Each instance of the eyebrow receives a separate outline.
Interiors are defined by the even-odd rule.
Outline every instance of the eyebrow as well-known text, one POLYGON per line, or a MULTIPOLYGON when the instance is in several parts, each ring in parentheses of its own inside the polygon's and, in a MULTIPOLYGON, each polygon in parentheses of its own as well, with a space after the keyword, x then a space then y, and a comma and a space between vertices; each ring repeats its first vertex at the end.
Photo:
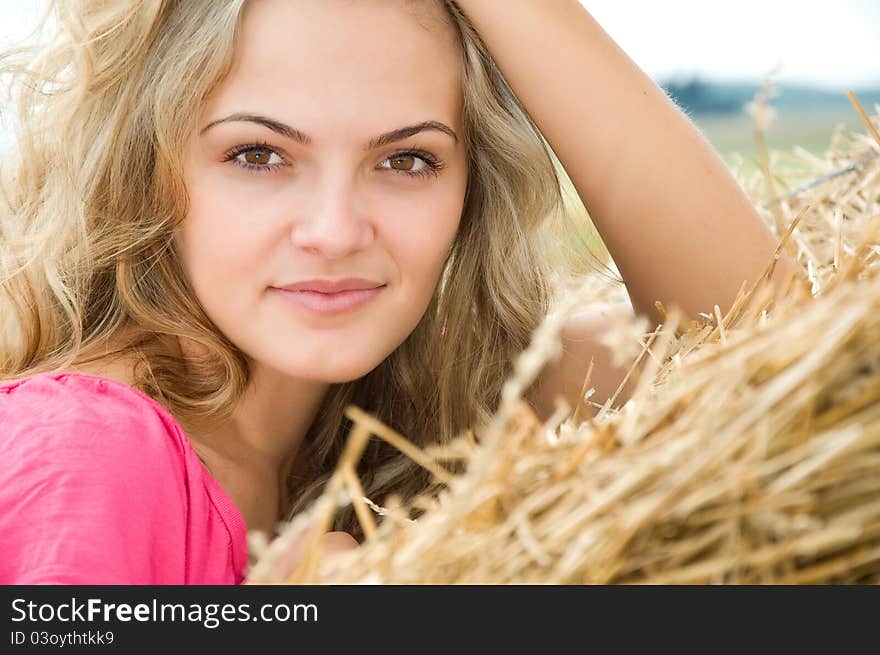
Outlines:
MULTIPOLYGON (((308 135, 280 121, 262 115, 243 113, 237 113, 211 122, 200 131, 201 135, 216 125, 229 122, 251 122, 267 128, 287 138, 306 146, 311 144, 312 140, 308 135)), ((412 125, 399 128, 380 135, 371 139, 364 150, 375 149, 391 143, 399 141, 424 131, 434 130, 447 134, 458 143, 458 138, 454 130, 441 122, 431 120, 412 125)))

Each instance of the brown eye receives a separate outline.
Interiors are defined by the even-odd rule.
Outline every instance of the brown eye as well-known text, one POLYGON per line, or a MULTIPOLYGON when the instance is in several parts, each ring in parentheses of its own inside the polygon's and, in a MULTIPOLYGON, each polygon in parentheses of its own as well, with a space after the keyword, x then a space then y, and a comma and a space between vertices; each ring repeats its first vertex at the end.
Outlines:
POLYGON ((436 175, 438 170, 442 169, 442 164, 435 159, 430 154, 416 150, 397 153, 385 159, 380 166, 380 168, 393 171, 398 174, 412 178, 417 178, 426 177, 430 175, 436 175))
POLYGON ((411 171, 415 165, 416 156, 407 154, 402 154, 391 157, 390 159, 392 166, 395 170, 411 171))
POLYGON ((273 153, 267 149, 253 149, 244 153, 244 158, 247 163, 254 165, 265 165, 269 163, 273 153))
POLYGON ((251 170, 258 170, 265 171, 274 170, 277 166, 286 165, 285 160, 280 156, 276 150, 268 146, 253 144, 255 145, 242 146, 228 154, 224 161, 230 161, 251 170))

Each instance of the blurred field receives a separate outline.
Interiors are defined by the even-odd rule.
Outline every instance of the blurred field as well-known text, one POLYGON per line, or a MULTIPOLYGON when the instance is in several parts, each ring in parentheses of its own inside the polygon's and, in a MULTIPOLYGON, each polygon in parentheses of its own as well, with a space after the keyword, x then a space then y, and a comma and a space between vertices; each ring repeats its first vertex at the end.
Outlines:
MULTIPOLYGON (((789 152, 797 145, 820 158, 829 147, 832 134, 836 126, 842 124, 846 130, 862 130, 864 126, 855 110, 850 107, 839 109, 807 110, 777 110, 777 116, 770 125, 766 135, 767 144, 770 149, 789 152)), ((698 117, 693 121, 719 153, 728 165, 734 165, 737 152, 745 160, 742 171, 746 175, 756 170, 754 159, 756 154, 752 129, 752 118, 743 112, 739 114, 698 117)), ((786 161, 791 170, 798 170, 798 164, 786 161)))

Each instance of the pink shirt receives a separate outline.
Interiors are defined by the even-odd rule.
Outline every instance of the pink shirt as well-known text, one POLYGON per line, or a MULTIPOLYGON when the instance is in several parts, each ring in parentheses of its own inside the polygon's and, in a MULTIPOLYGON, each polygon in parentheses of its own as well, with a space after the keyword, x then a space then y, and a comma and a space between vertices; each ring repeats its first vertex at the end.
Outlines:
POLYGON ((246 529, 242 515, 197 456, 178 422, 160 404, 130 386, 97 376, 70 372, 52 372, 0 384, 0 584, 238 584, 243 580, 247 561, 246 529))

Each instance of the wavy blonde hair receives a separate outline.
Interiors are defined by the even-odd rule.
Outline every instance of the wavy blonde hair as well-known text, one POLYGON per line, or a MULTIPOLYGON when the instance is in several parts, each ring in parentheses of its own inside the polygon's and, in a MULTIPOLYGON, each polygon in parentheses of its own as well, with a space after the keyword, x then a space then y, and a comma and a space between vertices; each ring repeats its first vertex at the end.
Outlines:
MULTIPOLYGON (((249 381, 248 358, 209 321, 182 271, 171 237, 188 210, 179 155, 205 99, 229 71, 244 0, 198 3, 185 0, 53 0, 52 40, 38 48, 6 52, 0 62, 10 84, 17 145, 3 162, 0 213, 0 380, 67 368, 76 362, 101 361, 108 343, 124 340, 114 353, 135 359, 134 386, 164 404, 182 423, 225 419, 249 381), (204 345, 209 358, 184 358, 179 347, 181 336, 204 345)), ((565 223, 560 184, 551 151, 500 73, 474 28, 454 3, 446 1, 445 15, 460 37, 463 78, 463 115, 470 173, 460 227, 435 294, 417 327, 393 353, 361 379, 332 385, 303 442, 306 473, 290 479, 291 514, 303 509, 320 493, 340 453, 349 424, 342 411, 353 402, 421 445, 443 442, 489 418, 514 359, 551 305, 554 271, 548 255, 560 238, 576 237, 577 230, 549 229, 565 223)), ((378 500, 391 491, 406 499, 431 488, 428 476, 404 456, 376 440, 367 447, 359 470, 367 495, 378 500)), ((351 509, 340 512, 334 527, 362 534, 351 509)), ((580 275, 583 271, 567 260, 567 272, 580 275)), ((584 265, 589 254, 576 248, 584 265)))

